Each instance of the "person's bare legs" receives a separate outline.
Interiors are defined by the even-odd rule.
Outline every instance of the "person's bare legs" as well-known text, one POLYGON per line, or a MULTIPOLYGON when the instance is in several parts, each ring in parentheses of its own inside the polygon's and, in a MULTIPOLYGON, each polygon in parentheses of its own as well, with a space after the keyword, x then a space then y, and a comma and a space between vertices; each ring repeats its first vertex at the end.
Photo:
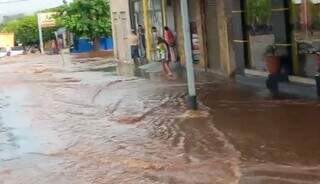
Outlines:
POLYGON ((162 61, 162 65, 164 73, 167 75, 168 75, 168 71, 165 63, 166 63, 166 61, 162 61))
POLYGON ((167 73, 168 76, 172 77, 173 75, 172 68, 171 70, 170 63, 168 62, 164 62, 164 66, 166 67, 167 73))

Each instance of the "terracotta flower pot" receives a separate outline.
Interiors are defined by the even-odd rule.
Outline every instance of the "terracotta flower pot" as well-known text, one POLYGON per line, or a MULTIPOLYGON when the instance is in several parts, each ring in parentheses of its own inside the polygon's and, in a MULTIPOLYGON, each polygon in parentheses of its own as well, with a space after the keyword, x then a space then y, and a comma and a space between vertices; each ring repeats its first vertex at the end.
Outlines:
POLYGON ((266 56, 265 59, 266 64, 267 68, 267 70, 268 70, 270 74, 278 74, 280 71, 281 67, 280 63, 281 65, 280 57, 276 56, 266 56))

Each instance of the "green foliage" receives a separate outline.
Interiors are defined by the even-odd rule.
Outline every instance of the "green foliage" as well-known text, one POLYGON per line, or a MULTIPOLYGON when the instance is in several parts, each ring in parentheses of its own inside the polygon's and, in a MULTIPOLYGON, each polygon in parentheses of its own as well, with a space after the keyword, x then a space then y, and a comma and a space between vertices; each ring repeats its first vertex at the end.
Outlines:
MULTIPOLYGON (((11 32, 15 33, 16 41, 18 43, 20 43, 24 45, 22 46, 27 46, 34 45, 39 43, 37 17, 33 15, 31 16, 27 16, 14 20, 10 21, 3 25, 3 26, 0 31, 3 32, 11 32)), ((55 28, 45 28, 47 29, 43 29, 43 33, 44 41, 46 41, 50 40, 54 38, 54 34, 55 28)))
POLYGON ((55 7, 43 10, 39 11, 42 13, 55 12, 60 12, 64 10, 65 6, 66 5, 62 5, 55 7))
POLYGON ((247 9, 247 22, 251 27, 255 27, 260 26, 269 25, 272 13, 271 8, 272 8, 272 4, 271 0, 247 0, 247 5, 246 3, 247 9))
POLYGON ((80 36, 86 36, 92 39, 103 36, 111 35, 111 28, 110 9, 109 2, 105 0, 76 0, 68 5, 65 5, 62 11, 60 11, 60 15, 56 17, 60 26, 61 24, 72 32, 80 36))

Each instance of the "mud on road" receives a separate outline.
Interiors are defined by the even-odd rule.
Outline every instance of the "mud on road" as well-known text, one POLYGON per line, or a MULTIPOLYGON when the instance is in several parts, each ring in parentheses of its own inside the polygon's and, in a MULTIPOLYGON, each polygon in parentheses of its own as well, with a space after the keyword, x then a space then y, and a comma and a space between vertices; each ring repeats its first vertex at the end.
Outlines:
POLYGON ((72 61, 62 64, 57 56, 27 56, 19 61, 15 61, 1 66, 0 70, 1 92, 0 155, 0 183, 9 184, 33 184, 38 183, 45 184, 118 183, 237 183, 239 176, 238 159, 239 155, 223 136, 210 122, 211 117, 205 108, 201 116, 189 118, 185 102, 185 85, 174 81, 153 82, 133 76, 132 72, 121 69, 126 75, 117 75, 117 64, 113 62, 84 61, 86 62, 72 61))

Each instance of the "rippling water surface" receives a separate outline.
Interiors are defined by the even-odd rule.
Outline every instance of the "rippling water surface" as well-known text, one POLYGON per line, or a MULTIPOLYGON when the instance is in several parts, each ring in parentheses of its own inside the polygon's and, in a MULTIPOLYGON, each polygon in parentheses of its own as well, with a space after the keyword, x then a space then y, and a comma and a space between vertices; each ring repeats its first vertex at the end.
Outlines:
POLYGON ((126 65, 119 67, 113 65, 97 68, 93 61, 85 64, 70 63, 66 71, 52 62, 49 66, 40 61, 26 66, 22 64, 12 67, 19 71, 10 75, 0 76, 2 79, 16 81, 1 88, 0 95, 0 183, 11 184, 21 183, 28 184, 38 183, 43 184, 88 184, 126 183, 179 184, 227 184, 239 183, 248 184, 315 184, 320 182, 320 147, 320 126, 318 119, 320 108, 318 101, 307 100, 286 96, 281 100, 272 100, 264 89, 253 89, 215 78, 211 80, 199 80, 198 85, 200 103, 200 111, 196 113, 188 111, 185 104, 186 86, 180 79, 175 81, 164 80, 156 74, 148 77, 152 80, 135 77, 136 71, 131 67, 126 65), (27 74, 20 71, 38 71, 27 74), (117 75, 118 72, 127 75, 117 75), (24 77, 19 78, 22 72, 24 77), (47 68, 42 70, 37 67, 47 68))

